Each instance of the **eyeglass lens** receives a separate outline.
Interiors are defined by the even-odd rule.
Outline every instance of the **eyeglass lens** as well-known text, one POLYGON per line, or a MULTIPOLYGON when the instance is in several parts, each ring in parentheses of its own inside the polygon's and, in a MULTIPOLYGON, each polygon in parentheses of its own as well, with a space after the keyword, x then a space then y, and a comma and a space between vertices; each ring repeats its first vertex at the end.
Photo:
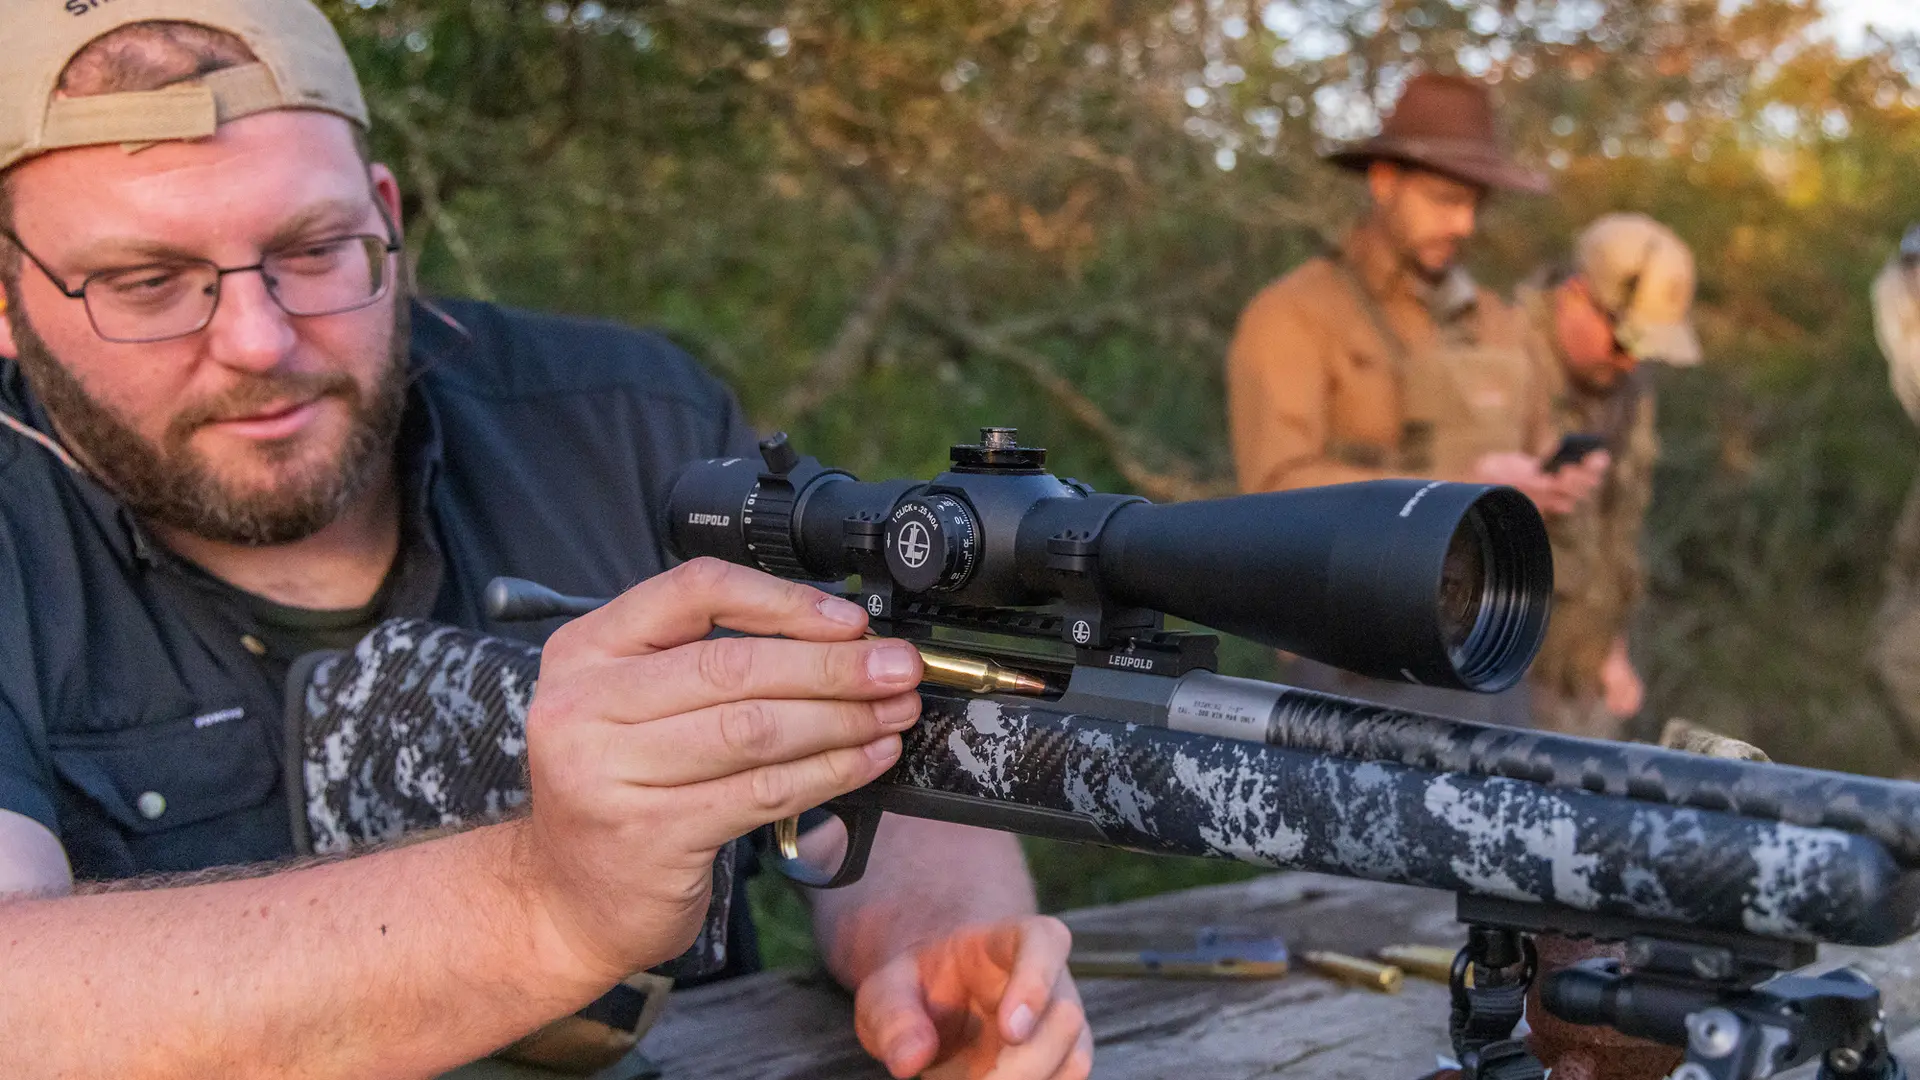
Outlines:
POLYGON ((152 342, 194 333, 212 321, 225 274, 259 270, 274 301, 290 315, 311 317, 340 313, 369 305, 385 294, 390 282, 387 240, 371 236, 347 236, 270 254, 257 266, 223 269, 210 262, 187 261, 105 272, 89 278, 81 290, 96 331, 105 339, 121 342, 152 342))

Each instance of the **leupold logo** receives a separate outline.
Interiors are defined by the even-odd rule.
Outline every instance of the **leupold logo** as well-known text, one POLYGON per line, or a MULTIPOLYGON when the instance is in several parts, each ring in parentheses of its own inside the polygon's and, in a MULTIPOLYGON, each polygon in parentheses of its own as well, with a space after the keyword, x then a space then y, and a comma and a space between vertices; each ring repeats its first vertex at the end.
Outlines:
POLYGON ((691 525, 726 527, 730 525, 730 515, 703 513, 689 513, 687 517, 687 523, 691 525))
POLYGON ((902 528, 896 541, 896 549, 902 561, 908 568, 917 569, 927 561, 931 551, 930 533, 922 523, 915 521, 908 521, 902 528))

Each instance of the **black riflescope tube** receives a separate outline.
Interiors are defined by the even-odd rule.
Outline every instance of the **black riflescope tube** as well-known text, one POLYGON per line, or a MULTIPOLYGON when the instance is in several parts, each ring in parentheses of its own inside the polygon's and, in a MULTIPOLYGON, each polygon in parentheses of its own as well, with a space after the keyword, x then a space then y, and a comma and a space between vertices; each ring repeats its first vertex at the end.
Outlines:
POLYGON ((1483 485, 1387 480, 1162 505, 1138 504, 1117 509, 1100 534, 1099 570, 1102 593, 1121 602, 1173 615, 1357 673, 1433 686, 1493 692, 1518 683, 1544 637, 1552 583, 1550 544, 1537 510, 1517 491, 1483 485))
MULTIPOLYGON (((1128 496, 1085 495, 1046 475, 955 472, 934 482, 980 546, 966 573, 936 585, 912 584, 937 599, 969 607, 1031 607, 1091 592, 1106 603, 1171 615, 1364 674, 1460 689, 1499 691, 1518 682, 1542 639, 1551 587, 1550 550, 1545 529, 1531 503, 1510 488, 1425 481, 1391 480, 1157 506, 1128 496)), ((748 458, 696 462, 683 469, 666 500, 662 532, 679 556, 710 555, 803 580, 841 579, 858 570, 855 550, 881 552, 899 501, 927 485, 912 481, 864 483, 806 457, 776 476, 748 458)))
POLYGON ((1175 691, 1168 726, 1217 734, 1232 734, 1220 724, 1189 719, 1197 701, 1239 712, 1241 725, 1259 730, 1258 713, 1265 712, 1264 743, 1366 761, 1389 761, 1419 769, 1515 779, 1563 790, 1580 790, 1693 809, 1724 811, 1803 826, 1829 828, 1877 839, 1901 865, 1920 868, 1920 784, 1785 765, 1710 757, 1651 746, 1504 727, 1408 711, 1275 684, 1203 673, 1187 676, 1175 691))

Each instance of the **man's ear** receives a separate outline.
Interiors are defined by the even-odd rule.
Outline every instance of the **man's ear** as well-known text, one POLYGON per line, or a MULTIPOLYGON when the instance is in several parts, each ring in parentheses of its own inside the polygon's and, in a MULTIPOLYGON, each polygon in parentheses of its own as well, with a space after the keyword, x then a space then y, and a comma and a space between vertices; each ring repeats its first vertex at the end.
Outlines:
POLYGON ((0 356, 10 360, 18 358, 18 350, 14 338, 7 297, 0 290, 0 356))
POLYGON ((1607 314, 1604 306, 1600 303, 1591 280, 1584 273, 1574 273, 1565 283, 1570 295, 1590 308, 1595 316, 1605 318, 1607 314))
POLYGON ((1398 191, 1403 175, 1403 170, 1398 164, 1382 159, 1376 159, 1368 164, 1366 178, 1369 192, 1374 206, 1383 206, 1391 202, 1398 191))
POLYGON ((394 242, 398 243, 404 240, 404 224, 401 219, 401 197, 396 177, 388 166, 378 161, 369 165, 368 170, 372 185, 374 198, 379 201, 387 219, 394 226, 394 242))

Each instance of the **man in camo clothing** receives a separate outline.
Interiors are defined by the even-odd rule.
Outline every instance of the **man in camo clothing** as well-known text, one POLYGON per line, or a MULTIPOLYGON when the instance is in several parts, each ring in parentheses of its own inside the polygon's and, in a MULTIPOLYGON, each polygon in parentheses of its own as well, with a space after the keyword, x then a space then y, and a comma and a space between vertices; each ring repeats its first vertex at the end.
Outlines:
POLYGON ((1581 233, 1568 264, 1542 272, 1520 289, 1519 302, 1545 346, 1535 350, 1553 401, 1553 423, 1562 435, 1594 435, 1613 460, 1597 497, 1550 521, 1556 580, 1554 610, 1545 644, 1531 671, 1534 717, 1539 727, 1585 736, 1619 738, 1640 709, 1645 690, 1628 654, 1627 630, 1645 585, 1640 543, 1658 449, 1647 360, 1685 367, 1700 362, 1700 344, 1688 321, 1696 274, 1692 252, 1669 229, 1641 214, 1609 214, 1581 233))

